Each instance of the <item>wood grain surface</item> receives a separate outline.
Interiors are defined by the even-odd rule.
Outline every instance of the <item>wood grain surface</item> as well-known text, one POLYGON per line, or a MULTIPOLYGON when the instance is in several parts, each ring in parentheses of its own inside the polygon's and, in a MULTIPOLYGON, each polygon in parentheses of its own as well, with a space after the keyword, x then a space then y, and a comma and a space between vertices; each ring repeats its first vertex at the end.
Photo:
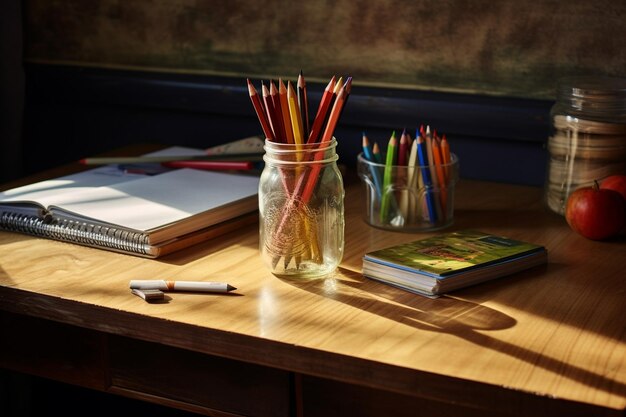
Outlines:
MULTIPOLYGON (((362 218, 364 200, 360 183, 348 181, 346 201, 346 239, 344 260, 334 276, 310 281, 280 279, 267 272, 259 256, 257 227, 252 225, 156 261, 0 231, 0 309, 115 335, 124 336, 363 387, 514 415, 622 415, 626 407, 626 309, 623 265, 626 241, 594 242, 574 234, 562 218, 543 207, 541 189, 461 180, 456 195, 455 224, 448 231, 470 228, 545 245, 549 252, 549 265, 462 290, 433 301, 362 277, 361 258, 367 251, 432 235, 395 233, 367 227, 362 218), (239 289, 230 295, 168 293, 165 304, 149 304, 131 294, 128 285, 130 279, 202 280, 225 281, 239 289)), ((11 337, 11 321, 4 325, 3 339, 11 337)))

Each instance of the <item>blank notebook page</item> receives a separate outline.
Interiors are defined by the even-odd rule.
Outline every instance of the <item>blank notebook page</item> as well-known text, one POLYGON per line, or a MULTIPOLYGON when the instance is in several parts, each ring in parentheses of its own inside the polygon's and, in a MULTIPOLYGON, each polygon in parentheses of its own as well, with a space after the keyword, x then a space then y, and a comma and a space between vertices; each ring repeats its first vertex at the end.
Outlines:
POLYGON ((244 198, 256 195, 258 191, 259 178, 255 176, 237 175, 189 169, 180 169, 154 176, 145 177, 140 179, 93 189, 65 197, 63 203, 54 206, 80 216, 128 228, 145 231, 178 221, 192 215, 204 212, 244 198))

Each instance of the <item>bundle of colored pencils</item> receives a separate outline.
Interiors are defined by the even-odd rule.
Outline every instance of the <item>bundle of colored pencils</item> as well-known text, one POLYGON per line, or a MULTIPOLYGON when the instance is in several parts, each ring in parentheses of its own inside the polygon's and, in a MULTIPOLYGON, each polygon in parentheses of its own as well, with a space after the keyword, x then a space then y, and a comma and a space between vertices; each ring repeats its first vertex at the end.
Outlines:
POLYGON ((281 143, 297 144, 326 142, 331 140, 339 118, 350 93, 352 81, 351 76, 343 83, 343 78, 336 79, 334 75, 324 90, 315 118, 310 122, 306 84, 302 72, 299 77, 295 88, 290 80, 285 84, 281 78, 277 83, 270 79, 269 87, 262 82, 262 97, 249 79, 247 80, 250 98, 264 134, 267 139, 281 143))
MULTIPOLYGON (((277 85, 271 80, 269 88, 262 83, 262 101, 251 80, 247 80, 250 97, 254 108, 266 138, 272 141, 297 145, 308 144, 323 144, 331 141, 339 119, 351 91, 352 77, 348 77, 345 83, 333 76, 325 89, 320 102, 317 113, 312 123, 309 123, 308 104, 306 86, 302 72, 298 78, 297 94, 290 80, 286 86, 280 78, 277 85)), ((305 204, 309 201, 318 178, 319 169, 314 166, 306 181, 301 177, 293 190, 288 190, 290 195, 301 198, 305 204)), ((323 158, 323 152, 314 153, 315 161, 323 158)))
MULTIPOLYGON (((384 224, 391 223, 397 226, 405 226, 419 221, 418 213, 422 204, 416 204, 408 192, 394 192, 394 189, 424 190, 425 216, 431 224, 444 223, 449 215, 447 204, 448 188, 452 179, 452 160, 449 144, 445 135, 439 136, 436 131, 422 125, 416 132, 414 140, 405 129, 398 140, 394 131, 390 137, 384 157, 377 142, 371 144, 364 132, 362 145, 364 159, 376 164, 384 164, 383 170, 371 169, 373 180, 380 203, 380 222, 384 224)), ((417 192, 412 195, 418 196, 422 194, 417 192)))
MULTIPOLYGON (((316 163, 324 158, 325 150, 332 139, 340 117, 351 90, 352 78, 348 76, 344 83, 342 76, 338 79, 333 75, 323 93, 315 117, 310 119, 306 84, 302 72, 300 72, 295 88, 291 81, 284 82, 281 78, 276 82, 270 80, 268 85, 261 82, 261 95, 248 78, 247 82, 250 98, 264 134, 267 140, 281 144, 292 144, 298 158, 302 165, 309 164, 307 169, 298 169, 295 178, 288 177, 281 170, 283 191, 287 200, 282 210, 282 219, 272 233, 276 236, 294 231, 285 231, 288 216, 297 216, 296 211, 306 209, 306 205, 311 201, 320 176, 321 164, 316 163), (306 145, 310 152, 298 152, 306 145)), ((320 253, 318 244, 312 234, 316 226, 307 223, 302 225, 302 236, 311 241, 311 254, 320 253)), ((286 248, 283 255, 286 265, 292 257, 286 248)))

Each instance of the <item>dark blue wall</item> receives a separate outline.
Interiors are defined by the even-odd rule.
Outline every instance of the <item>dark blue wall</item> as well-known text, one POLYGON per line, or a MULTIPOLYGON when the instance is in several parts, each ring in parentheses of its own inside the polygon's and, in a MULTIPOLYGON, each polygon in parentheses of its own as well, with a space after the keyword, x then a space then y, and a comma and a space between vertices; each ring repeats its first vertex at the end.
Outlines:
MULTIPOLYGON (((24 123, 25 171, 30 173, 133 143, 152 143, 184 145, 204 148, 261 132, 248 95, 245 78, 212 77, 29 64, 26 69, 26 103, 24 123)), ((552 103, 548 101, 506 98, 359 86, 356 80, 335 135, 339 141, 340 161, 350 167, 354 166, 363 130, 373 139, 384 145, 393 130, 408 129, 413 132, 420 124, 429 124, 448 137, 452 149, 461 159, 461 177, 535 185, 543 185, 546 162, 545 142, 549 134, 549 110, 552 103)), ((315 113, 324 85, 309 82, 307 86, 311 112, 315 113)), ((251 80, 260 86, 261 80, 251 80)))

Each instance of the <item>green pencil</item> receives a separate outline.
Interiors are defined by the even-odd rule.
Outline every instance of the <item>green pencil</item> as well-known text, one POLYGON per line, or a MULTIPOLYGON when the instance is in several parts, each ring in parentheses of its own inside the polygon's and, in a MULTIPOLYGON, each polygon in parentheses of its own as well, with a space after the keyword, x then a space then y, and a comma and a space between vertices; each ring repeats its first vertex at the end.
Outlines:
POLYGON ((383 181, 382 199, 381 204, 380 217, 381 223, 386 223, 389 213, 389 207, 391 200, 389 199, 393 198, 393 189, 390 189, 393 181, 393 166, 395 165, 396 157, 397 140, 396 139, 395 131, 393 131, 388 144, 386 158, 383 181))

